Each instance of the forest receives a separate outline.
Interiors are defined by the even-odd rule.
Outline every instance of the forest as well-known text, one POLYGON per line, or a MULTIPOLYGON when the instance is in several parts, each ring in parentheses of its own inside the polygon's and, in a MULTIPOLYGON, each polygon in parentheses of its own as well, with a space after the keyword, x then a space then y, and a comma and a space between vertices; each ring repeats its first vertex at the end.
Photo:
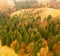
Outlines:
POLYGON ((31 5, 33 1, 34 4, 38 2, 34 0, 34 1, 32 0, 31 2, 27 1, 28 2, 21 2, 24 3, 24 4, 25 5, 21 6, 23 4, 20 4, 21 0, 20 2, 18 1, 19 2, 13 1, 17 4, 19 4, 15 6, 17 7, 9 8, 5 11, 1 11, 0 9, 0 56, 60 56, 60 9, 51 8, 47 6, 43 6, 42 4, 43 8, 42 7, 37 9, 37 8, 33 6, 34 7, 28 7, 31 6, 31 5), (31 4, 29 4, 30 2, 31 4))

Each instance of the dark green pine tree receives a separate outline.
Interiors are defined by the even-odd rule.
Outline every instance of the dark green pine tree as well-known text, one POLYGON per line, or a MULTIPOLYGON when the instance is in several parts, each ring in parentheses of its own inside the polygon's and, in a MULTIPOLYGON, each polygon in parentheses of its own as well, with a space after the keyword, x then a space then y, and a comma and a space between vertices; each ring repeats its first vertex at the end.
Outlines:
POLYGON ((14 24, 13 25, 13 21, 11 25, 10 23, 9 30, 10 30, 14 31, 16 28, 14 24))
POLYGON ((41 37, 40 33, 38 32, 36 32, 35 39, 34 40, 36 41, 40 39, 41 37))
POLYGON ((45 33, 43 28, 40 28, 39 31, 42 37, 44 37, 44 33, 45 33))
POLYGON ((21 33, 17 30, 15 30, 15 37, 19 43, 22 43, 23 39, 21 33))
POLYGON ((30 42, 30 38, 28 33, 26 32, 24 36, 24 41, 27 46, 30 42))
POLYGON ((12 42, 12 41, 16 40, 15 39, 13 31, 10 30, 7 35, 6 39, 6 43, 9 47, 10 45, 12 42))
POLYGON ((31 23, 28 23, 26 26, 27 31, 29 28, 30 27, 32 26, 31 23))
POLYGON ((2 46, 6 45, 6 35, 5 37, 1 37, 2 46))
POLYGON ((50 33, 48 27, 46 27, 44 31, 43 37, 47 40, 49 37, 50 36, 51 32, 50 33))
POLYGON ((20 44, 21 42, 22 44, 23 40, 21 33, 18 32, 17 35, 17 40, 20 44))
POLYGON ((11 42, 15 40, 14 32, 11 30, 9 32, 9 37, 11 37, 11 42))
POLYGON ((34 46, 33 55, 33 56, 37 56, 37 52, 39 51, 38 42, 35 42, 34 46))
POLYGON ((15 52, 17 53, 19 51, 20 47, 19 46, 19 42, 17 42, 15 46, 15 52))
POLYGON ((53 16, 49 15, 48 14, 47 21, 51 21, 49 20, 53 18, 51 17, 53 16))
POLYGON ((20 30, 20 34, 21 32, 22 36, 24 36, 26 32, 25 26, 21 25, 20 30))
POLYGON ((58 33, 52 41, 51 39, 51 41, 48 46, 49 46, 49 49, 52 50, 53 45, 58 42, 60 41, 60 32, 59 35, 58 33))
POLYGON ((34 41, 35 37, 35 36, 33 32, 31 33, 30 42, 34 41))
POLYGON ((3 46, 7 44, 6 43, 7 31, 4 29, 3 28, 1 35, 2 33, 2 39, 1 37, 2 44, 3 46))
POLYGON ((6 38, 6 45, 9 46, 10 46, 11 42, 11 37, 8 35, 6 38))
POLYGON ((55 26, 57 25, 53 22, 50 22, 48 26, 48 28, 49 32, 50 32, 54 35, 58 34, 58 32, 55 26))

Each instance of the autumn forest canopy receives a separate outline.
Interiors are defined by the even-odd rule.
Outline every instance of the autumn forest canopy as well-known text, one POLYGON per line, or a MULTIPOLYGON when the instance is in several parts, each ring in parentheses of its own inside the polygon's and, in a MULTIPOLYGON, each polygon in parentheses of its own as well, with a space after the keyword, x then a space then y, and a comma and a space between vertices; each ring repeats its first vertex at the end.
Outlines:
POLYGON ((11 1, 7 0, 3 0, 1 1, 0 2, 0 56, 60 56, 60 1, 58 0, 48 0, 50 1, 46 0, 42 1, 42 0, 41 1, 37 0, 23 0, 25 1, 19 0, 12 0, 14 1, 10 0, 11 1))

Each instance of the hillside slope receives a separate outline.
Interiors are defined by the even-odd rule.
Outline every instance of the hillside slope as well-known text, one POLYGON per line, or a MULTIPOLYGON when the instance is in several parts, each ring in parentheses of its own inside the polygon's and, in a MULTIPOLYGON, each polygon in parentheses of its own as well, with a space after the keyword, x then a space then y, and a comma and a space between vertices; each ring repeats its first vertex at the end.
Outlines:
MULTIPOLYGON (((60 17, 60 10, 59 9, 47 8, 39 8, 35 9, 22 9, 19 11, 15 12, 12 14, 10 15, 12 16, 16 14, 19 15, 23 15, 24 14, 25 16, 26 17, 27 16, 26 13, 31 14, 35 17, 37 16, 41 16, 42 20, 49 15, 50 15, 54 18, 55 17, 60 17)), ((24 17, 24 16, 23 16, 23 17, 24 17)))
POLYGON ((48 16, 49 15, 51 15, 53 17, 51 18, 60 17, 60 10, 51 8, 47 8, 40 13, 40 14, 42 18, 44 18, 48 16))

